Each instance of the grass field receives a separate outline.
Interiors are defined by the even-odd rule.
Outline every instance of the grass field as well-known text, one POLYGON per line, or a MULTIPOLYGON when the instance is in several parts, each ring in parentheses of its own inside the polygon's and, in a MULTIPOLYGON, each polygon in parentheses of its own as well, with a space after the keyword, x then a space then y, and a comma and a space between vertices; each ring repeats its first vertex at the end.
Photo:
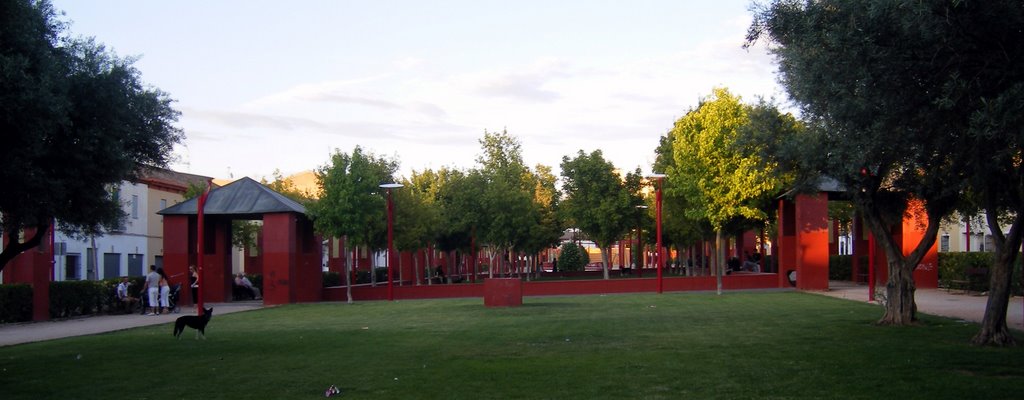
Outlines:
POLYGON ((214 317, 207 331, 208 340, 195 340, 191 329, 175 341, 170 325, 0 348, 0 396, 4 399, 173 399, 242 398, 265 399, 318 398, 331 383, 342 389, 341 399, 501 399, 856 398, 999 399, 1020 398, 1024 373, 1024 349, 975 348, 966 343, 978 327, 949 319, 924 316, 923 326, 904 328, 877 327, 870 324, 881 315, 877 306, 794 292, 759 293, 631 295, 526 298, 521 308, 486 309, 480 299, 293 305, 214 317))

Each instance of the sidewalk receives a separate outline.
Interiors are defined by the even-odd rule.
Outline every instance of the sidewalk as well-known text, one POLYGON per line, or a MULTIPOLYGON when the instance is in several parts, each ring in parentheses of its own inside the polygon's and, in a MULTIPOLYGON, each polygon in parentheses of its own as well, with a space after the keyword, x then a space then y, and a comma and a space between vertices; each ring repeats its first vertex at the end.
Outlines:
MULTIPOLYGON (((178 317, 186 315, 195 315, 195 306, 188 306, 182 308, 180 313, 149 316, 137 314, 107 315, 99 315, 51 321, 18 323, 0 325, 0 347, 61 338, 96 334, 121 330, 144 326, 156 325, 174 322, 178 317)), ((214 307, 214 316, 225 314, 259 309, 263 307, 262 301, 241 301, 228 303, 208 303, 206 307, 214 307)))
MULTIPOLYGON (((987 295, 951 293, 943 289, 917 289, 915 293, 915 299, 919 312, 935 315, 960 319, 977 323, 982 321, 988 299, 987 295)), ((830 291, 808 292, 839 298, 864 302, 868 302, 868 286, 847 282, 829 281, 830 291)), ((1024 305, 1021 297, 1011 297, 1007 313, 1007 326, 1012 329, 1024 332, 1024 305)))

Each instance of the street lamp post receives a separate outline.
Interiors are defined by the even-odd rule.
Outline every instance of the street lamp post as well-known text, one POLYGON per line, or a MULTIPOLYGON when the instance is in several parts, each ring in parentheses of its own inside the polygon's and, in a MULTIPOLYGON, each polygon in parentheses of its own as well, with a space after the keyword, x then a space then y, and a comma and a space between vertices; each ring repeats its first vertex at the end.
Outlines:
POLYGON ((386 265, 388 281, 387 286, 387 297, 388 301, 394 301, 393 284, 392 258, 393 238, 393 210, 392 189, 404 187, 402 184, 394 183, 380 184, 379 186, 385 189, 387 193, 387 246, 386 265))
POLYGON ((663 276, 664 256, 662 246, 662 185, 663 179, 667 176, 664 174, 652 174, 647 176, 647 178, 657 180, 658 184, 656 191, 656 231, 657 253, 656 261, 657 263, 657 293, 661 294, 663 291, 663 276))
MULTIPOLYGON (((642 214, 638 217, 637 232, 637 252, 637 277, 642 279, 642 270, 644 262, 644 257, 642 239, 642 225, 641 227, 642 214)), ((639 205, 635 207, 640 210, 641 213, 649 207, 645 205, 639 205)))

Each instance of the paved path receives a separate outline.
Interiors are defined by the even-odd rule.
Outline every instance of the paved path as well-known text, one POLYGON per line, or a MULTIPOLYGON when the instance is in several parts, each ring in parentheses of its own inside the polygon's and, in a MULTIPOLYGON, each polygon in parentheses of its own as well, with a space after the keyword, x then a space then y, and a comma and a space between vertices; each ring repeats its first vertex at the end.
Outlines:
MULTIPOLYGON (((984 295, 949 292, 943 289, 917 289, 915 293, 915 300, 919 311, 929 314, 954 318, 980 323, 983 318, 988 297, 984 295)), ((864 302, 868 302, 868 290, 866 285, 859 285, 848 282, 842 282, 830 281, 830 291, 810 292, 828 296, 864 302)), ((1009 328, 1024 332, 1024 300, 1020 297, 1011 297, 1007 314, 1007 324, 1009 328)))
MULTIPOLYGON (((137 314, 113 315, 100 315, 52 321, 6 324, 0 325, 0 347, 18 344, 109 332, 139 327, 171 323, 179 317, 185 315, 195 315, 195 307, 183 307, 181 313, 176 313, 151 316, 137 314)), ((239 302, 206 304, 207 307, 214 307, 214 315, 246 311, 263 308, 262 301, 241 301, 239 302)))

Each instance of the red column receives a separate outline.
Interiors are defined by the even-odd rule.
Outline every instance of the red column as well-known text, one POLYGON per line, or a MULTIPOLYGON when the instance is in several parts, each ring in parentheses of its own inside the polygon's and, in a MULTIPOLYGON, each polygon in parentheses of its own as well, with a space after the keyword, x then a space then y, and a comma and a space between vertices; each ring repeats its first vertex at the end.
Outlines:
POLYGON ((285 304, 293 302, 292 280, 295 274, 296 266, 295 257, 297 240, 296 229, 296 215, 289 213, 264 214, 263 232, 264 236, 263 243, 264 267, 263 290, 264 304, 285 304))
POLYGON ((783 199, 779 201, 778 214, 779 227, 773 257, 778 268, 777 272, 778 276, 779 287, 789 287, 788 272, 797 270, 796 248, 796 224, 795 205, 791 202, 783 199))
POLYGON ((656 242, 657 254, 656 258, 657 278, 657 293, 662 293, 663 289, 663 274, 664 256, 662 245, 662 228, 661 224, 662 212, 662 200, 661 179, 658 179, 658 187, 656 193, 656 242))
POLYGON ((393 255, 394 251, 393 246, 393 209, 392 190, 387 188, 387 246, 386 265, 388 282, 387 283, 387 298, 390 302, 394 300, 393 283, 393 255))
POLYGON ((827 194, 820 193, 815 195, 797 195, 795 203, 796 213, 797 241, 796 250, 797 272, 797 288, 805 290, 828 290, 828 265, 829 247, 827 194))

